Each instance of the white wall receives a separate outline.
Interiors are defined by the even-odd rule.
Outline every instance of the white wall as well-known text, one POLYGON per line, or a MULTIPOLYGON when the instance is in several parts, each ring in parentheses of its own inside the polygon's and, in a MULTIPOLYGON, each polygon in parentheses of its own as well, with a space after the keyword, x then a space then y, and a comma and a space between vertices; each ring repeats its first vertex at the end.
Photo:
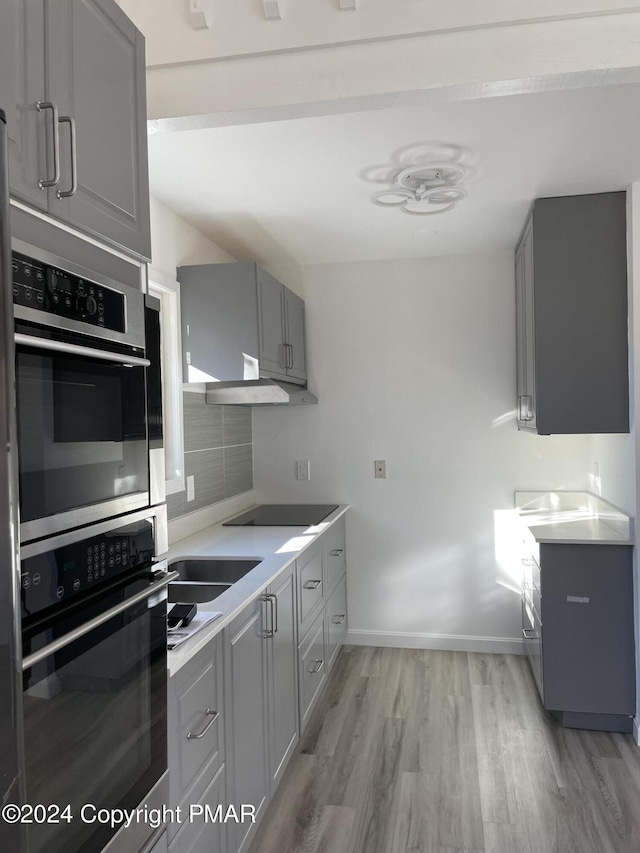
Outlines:
POLYGON ((152 196, 151 201, 151 227, 152 261, 148 278, 157 280, 167 277, 173 281, 176 277, 176 267, 185 264, 222 263, 236 260, 220 248, 173 211, 152 196))
POLYGON ((462 648, 514 649, 518 646, 485 638, 520 638, 519 565, 504 555, 495 531, 512 505, 515 489, 587 488, 588 437, 540 437, 518 432, 515 423, 515 321, 513 255, 508 253, 307 267, 306 288, 310 385, 321 401, 317 407, 254 410, 254 480, 259 500, 341 501, 353 506, 348 518, 349 572, 349 618, 353 641, 462 648), (310 458, 312 477, 309 483, 295 481, 295 459, 310 458), (388 480, 375 481, 373 461, 387 459, 388 480))

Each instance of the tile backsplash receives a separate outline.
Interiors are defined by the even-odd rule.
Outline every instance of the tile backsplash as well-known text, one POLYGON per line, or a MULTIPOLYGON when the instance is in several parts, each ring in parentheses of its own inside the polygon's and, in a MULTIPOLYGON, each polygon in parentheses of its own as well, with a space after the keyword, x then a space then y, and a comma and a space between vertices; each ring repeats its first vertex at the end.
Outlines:
POLYGON ((206 405, 204 393, 185 391, 183 392, 184 424, 185 477, 195 476, 195 500, 187 501, 186 491, 167 496, 168 518, 174 519, 253 489, 252 410, 248 407, 206 405))

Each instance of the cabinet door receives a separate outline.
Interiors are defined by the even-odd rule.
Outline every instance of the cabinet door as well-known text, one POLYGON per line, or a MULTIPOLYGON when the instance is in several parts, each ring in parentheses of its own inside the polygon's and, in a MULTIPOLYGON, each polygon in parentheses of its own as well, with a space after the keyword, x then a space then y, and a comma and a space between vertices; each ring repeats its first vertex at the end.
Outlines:
POLYGON ((286 361, 284 349, 285 338, 284 331, 284 286, 263 269, 258 268, 259 341, 260 351, 260 366, 261 372, 286 378, 286 361))
POLYGON ((53 162, 46 159, 47 144, 52 147, 53 131, 51 111, 37 112, 36 102, 45 101, 44 56, 44 8, 41 0, 3 0, 0 4, 0 32, 2 41, 0 49, 0 108, 5 111, 7 118, 10 190, 13 196, 43 210, 47 208, 47 192, 39 187, 38 181, 53 178, 53 162))
MULTIPOLYGON (((260 820, 268 799, 269 787, 267 704, 268 688, 266 643, 263 637, 264 623, 263 615, 264 601, 258 600, 247 607, 231 624, 229 629, 227 694, 229 698, 228 717, 231 741, 228 753, 228 760, 233 780, 232 786, 233 795, 229 802, 237 804, 252 804, 256 810, 256 819, 260 820)), ((252 825, 239 824, 237 830, 231 829, 231 835, 237 832, 234 850, 247 850, 252 825)))
POLYGON ((297 653, 295 615, 295 580, 293 564, 270 588, 270 593, 275 597, 274 630, 273 637, 267 639, 269 659, 269 684, 270 758, 271 792, 275 791, 298 740, 297 677, 297 653))
POLYGON ((289 378, 306 381, 307 376, 305 342, 305 302, 288 288, 284 288, 285 324, 286 334, 285 338, 288 346, 289 356, 287 374, 289 378))
POLYGON ((169 853, 227 853, 227 827, 231 824, 225 824, 223 820, 204 819, 210 815, 215 817, 217 808, 222 806, 222 815, 224 816, 227 806, 230 802, 226 796, 225 779, 225 766, 223 765, 198 802, 186 804, 185 809, 188 818, 190 809, 193 813, 193 819, 186 821, 178 835, 172 841, 169 848, 169 853), (200 810, 209 809, 209 813, 204 813, 200 810))
POLYGON ((326 605, 326 653, 328 670, 331 668, 343 643, 348 630, 347 617, 347 601, 346 576, 341 581, 331 595, 326 605))
POLYGON ((307 636, 299 648, 300 706, 300 724, 302 733, 309 720, 314 706, 320 695, 327 677, 325 630, 325 612, 323 608, 318 615, 307 636))
POLYGON ((57 103, 61 114, 74 118, 77 141, 77 192, 73 196, 60 199, 56 191, 68 192, 72 187, 71 129, 67 123, 60 124, 61 179, 59 186, 49 192, 49 210, 56 217, 150 259, 150 234, 147 155, 144 39, 114 0, 47 0, 47 78, 49 99, 57 103))
POLYGON ((535 407, 535 363, 534 316, 533 246, 533 220, 530 218, 516 254, 516 301, 517 323, 517 417, 519 428, 535 429, 536 424, 535 407))

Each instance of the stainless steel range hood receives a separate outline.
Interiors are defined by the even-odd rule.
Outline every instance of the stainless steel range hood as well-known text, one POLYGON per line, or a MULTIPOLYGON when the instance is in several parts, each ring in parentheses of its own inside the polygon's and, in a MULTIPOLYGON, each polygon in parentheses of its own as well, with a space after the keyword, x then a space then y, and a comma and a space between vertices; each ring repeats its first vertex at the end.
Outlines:
POLYGON ((212 382, 206 384, 206 403, 216 405, 270 406, 277 405, 309 405, 318 403, 318 398, 305 387, 291 383, 266 379, 229 382, 212 382))

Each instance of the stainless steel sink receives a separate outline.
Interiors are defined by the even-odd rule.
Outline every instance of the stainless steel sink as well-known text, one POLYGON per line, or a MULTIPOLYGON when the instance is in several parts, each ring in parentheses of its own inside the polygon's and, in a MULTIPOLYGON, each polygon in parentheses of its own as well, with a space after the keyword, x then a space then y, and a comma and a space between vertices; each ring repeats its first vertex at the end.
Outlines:
POLYGON ((169 569, 179 573, 180 579, 169 583, 168 596, 169 602, 193 603, 202 603, 214 600, 259 564, 262 560, 258 558, 211 557, 188 557, 169 562, 169 569))

